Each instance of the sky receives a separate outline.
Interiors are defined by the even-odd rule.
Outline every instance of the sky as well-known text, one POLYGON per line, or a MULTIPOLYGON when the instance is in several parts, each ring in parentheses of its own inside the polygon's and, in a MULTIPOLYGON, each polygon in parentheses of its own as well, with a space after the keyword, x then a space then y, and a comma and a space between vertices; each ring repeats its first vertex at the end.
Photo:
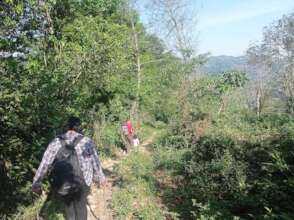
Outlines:
MULTIPOLYGON (((294 0, 189 0, 192 8, 196 8, 195 16, 198 22, 194 30, 198 37, 197 49, 198 53, 204 53, 209 52, 213 55, 222 55, 239 56, 244 54, 250 43, 262 40, 262 36, 263 28, 284 15, 294 11, 294 0)), ((139 0, 139 10, 142 22, 147 24, 149 19, 145 6, 148 0, 139 0)))

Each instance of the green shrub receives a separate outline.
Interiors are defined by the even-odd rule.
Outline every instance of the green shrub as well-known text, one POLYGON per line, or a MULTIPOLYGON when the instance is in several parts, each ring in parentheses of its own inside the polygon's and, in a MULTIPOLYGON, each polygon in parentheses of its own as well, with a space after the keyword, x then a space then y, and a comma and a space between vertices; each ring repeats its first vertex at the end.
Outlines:
POLYGON ((135 181, 139 179, 151 180, 152 178, 152 173, 154 166, 152 159, 148 157, 142 153, 138 152, 134 152, 129 155, 129 156, 122 160, 120 164, 119 164, 114 168, 114 172, 120 177, 122 183, 127 184, 128 184, 135 181))
POLYGON ((187 149, 175 149, 157 144, 156 146, 155 144, 153 155, 154 166, 159 169, 163 169, 168 172, 174 172, 180 169, 181 166, 183 162, 182 161, 183 154, 184 154, 189 150, 187 149))
POLYGON ((112 125, 108 124, 104 126, 106 127, 100 128, 100 132, 101 138, 99 141, 98 151, 99 150, 105 156, 114 156, 116 151, 117 151, 118 147, 122 147, 122 143, 120 135, 118 126, 116 125, 112 125))
POLYGON ((155 220, 160 219, 164 219, 161 211, 158 205, 155 202, 153 185, 144 180, 138 180, 138 181, 119 189, 113 193, 112 206, 115 212, 118 219, 126 219, 132 217, 136 219, 147 219, 145 220, 153 219, 155 220))
MULTIPOLYGON (((253 120, 248 122, 242 119, 230 127, 225 121, 217 121, 225 125, 225 128, 221 129, 217 127, 213 128, 214 133, 203 137, 186 151, 182 159, 179 158, 180 164, 177 174, 184 175, 185 191, 181 193, 184 195, 185 201, 192 201, 192 199, 197 198, 197 204, 201 204, 204 207, 193 206, 192 202, 186 207, 186 211, 191 210, 199 219, 203 214, 203 207, 211 211, 211 206, 216 207, 219 214, 214 213, 211 219, 225 219, 225 217, 232 220, 232 216, 249 219, 253 216, 258 219, 263 219, 270 216, 277 216, 269 219, 289 219, 293 218, 294 205, 291 198, 294 196, 293 186, 294 174, 294 152, 293 148, 294 142, 293 122, 282 117, 266 115, 258 121, 253 120), (245 140, 235 133, 245 134, 245 140), (253 126, 251 132, 248 124, 253 126), (233 128, 237 130, 227 130, 227 128, 233 128), (266 136, 259 137, 259 134, 263 135, 266 134, 266 136), (271 215, 267 212, 271 209, 271 215)), ((209 219, 205 210, 205 216, 209 219)))
POLYGON ((120 182, 119 186, 113 194, 112 201, 112 206, 115 212, 118 219, 147 219, 145 220, 154 219, 154 220, 161 219, 165 219, 160 208, 156 203, 155 197, 157 193, 155 182, 155 180, 152 175, 153 169, 154 167, 152 159, 150 156, 138 152, 134 152, 124 159, 115 167, 114 171, 119 178, 120 182))
POLYGON ((27 207, 19 207, 17 214, 16 214, 10 219, 13 220, 37 220, 42 217, 45 217, 45 219, 52 220, 64 220, 63 214, 62 211, 63 207, 62 203, 59 202, 54 200, 45 201, 45 197, 42 197, 37 199, 34 203, 27 207))
POLYGON ((242 162, 238 160, 240 152, 232 140, 219 137, 204 137, 190 151, 186 153, 183 162, 183 171, 188 180, 192 192, 199 196, 198 198, 212 199, 236 196, 244 190, 246 179, 245 171, 246 167, 242 162))

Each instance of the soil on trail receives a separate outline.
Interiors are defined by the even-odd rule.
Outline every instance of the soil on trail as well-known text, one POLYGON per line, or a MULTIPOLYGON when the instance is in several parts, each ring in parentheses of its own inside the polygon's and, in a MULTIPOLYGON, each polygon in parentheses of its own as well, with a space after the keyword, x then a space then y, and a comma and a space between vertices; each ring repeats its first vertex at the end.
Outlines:
MULTIPOLYGON (((116 177, 113 172, 114 166, 119 163, 122 158, 127 156, 121 153, 114 159, 108 159, 101 162, 104 171, 107 177, 108 185, 103 188, 99 188, 94 185, 92 185, 90 194, 88 198, 88 220, 115 220, 115 214, 111 207, 112 194, 115 189, 114 183, 116 179, 116 177)), ((139 147, 139 151, 141 151, 145 153, 149 153, 146 147, 152 143, 156 135, 156 132, 153 132, 148 139, 143 142, 139 147)))
POLYGON ((110 206, 112 197, 112 193, 114 189, 113 183, 115 179, 115 177, 113 174, 113 169, 114 165, 118 163, 119 159, 116 160, 110 159, 107 160, 102 162, 102 165, 107 176, 108 185, 106 187, 102 188, 98 188, 97 186, 93 185, 92 184, 91 191, 91 192, 88 198, 88 214, 89 212, 88 219, 91 220, 112 220, 114 219, 114 215, 113 211, 110 206))

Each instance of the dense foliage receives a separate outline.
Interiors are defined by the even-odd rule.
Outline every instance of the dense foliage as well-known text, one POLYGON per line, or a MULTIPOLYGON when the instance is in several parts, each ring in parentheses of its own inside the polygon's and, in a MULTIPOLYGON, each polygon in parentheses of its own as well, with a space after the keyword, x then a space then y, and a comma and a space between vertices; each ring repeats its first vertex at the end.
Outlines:
MULTIPOLYGON (((131 44, 129 16, 125 11, 125 2, 116 0, 110 1, 68 1, 7 1, 1 2, 1 15, 5 18, 1 22, 1 72, 0 81, 1 93, 0 97, 1 161, 1 199, 0 208, 2 214, 14 212, 19 204, 27 204, 32 201, 29 191, 34 171, 46 146, 52 137, 62 131, 62 125, 68 115, 73 114, 81 116, 86 133, 94 134, 93 127, 94 122, 101 122, 101 118, 106 118, 106 123, 111 123, 115 125, 128 117, 132 102, 135 98, 136 88, 136 82, 134 54, 131 44)), ((165 78, 166 84, 174 79, 163 76, 173 74, 167 68, 168 60, 175 60, 171 54, 165 55, 162 44, 156 37, 146 34, 141 24, 136 21, 138 30, 141 30, 140 39, 142 43, 141 55, 145 60, 167 58, 157 69, 164 70, 157 73, 153 71, 155 67, 150 67, 146 64, 144 81, 141 96, 143 106, 149 106, 150 112, 156 112, 158 107, 152 107, 150 97, 157 92, 152 90, 159 87, 152 82, 165 78)), ((97 144, 101 146, 108 144, 110 140, 104 137, 105 142, 97 144)), ((111 131, 116 137, 116 125, 111 131)), ((159 101, 163 95, 157 95, 159 101)), ((114 136, 110 133, 107 137, 114 136)))
MULTIPOLYGON (((293 204, 292 200, 293 194, 292 186, 293 180, 293 144, 293 117, 287 114, 271 113, 259 115, 245 108, 246 102, 240 104, 240 98, 244 95, 232 87, 233 91, 226 94, 226 106, 220 114, 219 108, 223 106, 223 100, 219 88, 227 88, 222 84, 229 81, 221 79, 202 79, 197 81, 199 92, 196 87, 191 94, 198 98, 196 103, 190 102, 190 110, 188 120, 176 119, 168 128, 169 132, 161 139, 158 148, 165 146, 175 149, 172 153, 179 156, 167 155, 160 159, 158 168, 173 172, 175 183, 185 185, 174 192, 183 202, 171 208, 179 213, 183 219, 189 219, 195 217, 202 219, 293 219, 293 204), (175 161, 171 158, 181 157, 175 161), (184 155, 182 149, 186 149, 184 155)), ((163 154, 169 153, 166 149, 163 154)), ((171 195, 167 193, 169 200, 171 195)), ((225 73, 223 77, 227 77, 225 73)))

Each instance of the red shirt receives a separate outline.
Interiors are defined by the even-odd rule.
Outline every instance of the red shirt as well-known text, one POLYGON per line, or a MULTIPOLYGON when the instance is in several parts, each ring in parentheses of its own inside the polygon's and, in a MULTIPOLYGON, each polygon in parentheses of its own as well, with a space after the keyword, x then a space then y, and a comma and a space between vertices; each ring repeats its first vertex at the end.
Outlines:
POLYGON ((131 135, 134 133, 133 125, 132 125, 131 121, 127 121, 128 134, 131 135))

